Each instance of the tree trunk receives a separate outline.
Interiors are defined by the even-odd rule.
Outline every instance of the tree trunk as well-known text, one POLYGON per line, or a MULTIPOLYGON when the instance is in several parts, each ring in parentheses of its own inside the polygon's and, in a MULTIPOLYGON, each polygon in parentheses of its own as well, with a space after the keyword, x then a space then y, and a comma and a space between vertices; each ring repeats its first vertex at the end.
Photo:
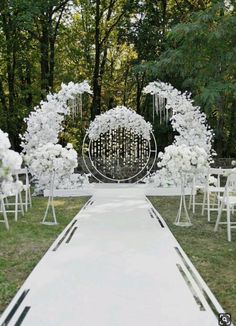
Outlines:
POLYGON ((41 56, 40 60, 41 70, 41 95, 43 99, 45 96, 49 91, 49 33, 46 19, 41 19, 42 34, 40 38, 40 52, 41 56))
POLYGON ((235 153, 235 149, 234 142, 236 133, 235 130, 235 122, 236 118, 235 111, 235 105, 236 103, 234 102, 231 107, 230 110, 230 115, 229 130, 229 134, 227 142, 227 151, 226 155, 230 157, 235 154, 231 154, 234 153, 235 153))
POLYGON ((55 59, 55 42, 54 37, 52 38, 51 36, 50 41, 50 53, 49 58, 50 56, 49 73, 49 86, 51 90, 53 90, 54 84, 54 75, 55 59))
POLYGON ((95 27, 95 61, 93 77, 93 98, 91 112, 91 117, 92 121, 94 119, 96 115, 100 113, 101 94, 101 90, 100 69, 100 0, 96 0, 96 6, 95 27))
POLYGON ((217 123, 217 128, 218 136, 216 142, 216 151, 218 155, 218 157, 222 157, 224 145, 224 136, 223 132, 224 126, 224 115, 223 117, 224 111, 224 103, 222 95, 219 100, 219 117, 217 123))
POLYGON ((140 79, 140 75, 138 72, 136 75, 137 86, 136 97, 136 112, 139 114, 141 114, 141 101, 142 91, 144 84, 145 77, 145 73, 143 73, 142 72, 141 77, 140 79))

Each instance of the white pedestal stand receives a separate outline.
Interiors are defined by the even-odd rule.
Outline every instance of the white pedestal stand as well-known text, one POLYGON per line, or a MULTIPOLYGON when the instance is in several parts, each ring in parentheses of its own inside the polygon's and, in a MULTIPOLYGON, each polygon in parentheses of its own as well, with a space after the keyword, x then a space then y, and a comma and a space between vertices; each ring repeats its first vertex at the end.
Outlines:
POLYGON ((57 225, 58 223, 56 217, 54 205, 54 200, 53 202, 54 196, 53 192, 54 190, 54 186, 55 172, 54 170, 51 174, 50 179, 50 189, 49 193, 48 202, 44 217, 42 222, 41 223, 45 225, 57 225), (52 221, 48 221, 46 220, 48 215, 49 208, 51 205, 52 211, 53 219, 52 221))
POLYGON ((176 219, 174 223, 175 225, 180 226, 188 227, 192 225, 188 212, 185 197, 185 188, 186 178, 186 174, 182 173, 181 174, 181 193, 179 209, 177 215, 176 219))

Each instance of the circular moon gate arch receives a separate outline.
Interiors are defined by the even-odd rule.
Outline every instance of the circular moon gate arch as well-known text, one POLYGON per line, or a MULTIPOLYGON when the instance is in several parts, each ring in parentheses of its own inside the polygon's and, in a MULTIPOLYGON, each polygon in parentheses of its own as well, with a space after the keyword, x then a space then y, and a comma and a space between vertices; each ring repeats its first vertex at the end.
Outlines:
POLYGON ((110 130, 105 133, 101 134, 97 140, 90 140, 87 133, 84 139, 83 146, 83 160, 89 172, 100 182, 137 182, 142 180, 150 171, 155 163, 157 154, 155 137, 151 131, 151 139, 149 140, 144 139, 141 135, 135 134, 133 130, 119 127, 117 130, 110 130))

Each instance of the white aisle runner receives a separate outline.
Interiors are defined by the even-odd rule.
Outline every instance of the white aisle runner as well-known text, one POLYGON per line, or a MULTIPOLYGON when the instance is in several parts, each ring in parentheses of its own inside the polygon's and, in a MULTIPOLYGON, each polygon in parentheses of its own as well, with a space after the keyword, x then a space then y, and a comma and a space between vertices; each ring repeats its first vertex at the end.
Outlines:
POLYGON ((97 189, 94 195, 63 232, 55 242, 28 278, 0 319, 0 325, 47 326, 157 326, 217 326, 218 322, 205 298, 209 296, 216 310, 223 311, 186 256, 160 216, 154 209, 145 197, 142 188, 132 187, 118 189, 110 187, 97 189))

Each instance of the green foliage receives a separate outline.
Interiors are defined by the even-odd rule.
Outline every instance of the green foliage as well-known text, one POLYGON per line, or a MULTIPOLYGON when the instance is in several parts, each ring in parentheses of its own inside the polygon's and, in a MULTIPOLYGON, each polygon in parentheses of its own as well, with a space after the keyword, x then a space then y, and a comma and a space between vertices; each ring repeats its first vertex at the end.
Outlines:
POLYGON ((236 147, 229 152, 229 147, 236 144, 229 143, 233 138, 228 136, 232 134, 231 123, 235 116, 233 113, 233 107, 235 103, 236 94, 235 83, 235 71, 236 53, 234 50, 234 45, 236 33, 236 18, 235 14, 227 9, 222 1, 219 1, 203 11, 199 11, 191 15, 188 21, 184 23, 178 24, 171 30, 168 36, 168 49, 161 55, 159 60, 156 64, 156 68, 161 76, 184 89, 191 91, 195 99, 196 103, 200 104, 207 114, 210 122, 216 133, 216 149, 220 155, 236 155, 236 147))
MULTIPOLYGON (((19 150, 19 133, 23 133, 25 127, 23 120, 40 100, 50 91, 57 91, 62 82, 67 83, 72 80, 78 82, 87 79, 94 88, 97 99, 85 107, 86 124, 68 125, 63 135, 64 141, 71 140, 80 152, 81 139, 95 106, 102 112, 118 104, 130 106, 145 116, 152 111, 152 107, 142 95, 142 88, 150 81, 157 79, 171 82, 176 88, 189 91, 193 94, 195 102, 201 106, 208 116, 209 122, 215 130, 216 138, 216 147, 220 155, 236 155, 236 142, 234 129, 235 117, 234 110, 236 99, 236 84, 235 80, 236 64, 235 40, 236 36, 236 22, 235 7, 227 8, 222 0, 213 1, 205 0, 197 1, 191 0, 167 1, 109 0, 99 1, 100 16, 96 22, 97 1, 78 0, 74 1, 58 0, 39 1, 27 0, 2 0, 0 7, 0 128, 8 132, 13 146, 19 150)), ((160 143, 166 144, 166 138, 173 136, 168 130, 159 134, 160 143)), ((154 126, 156 130, 163 128, 154 126)))

